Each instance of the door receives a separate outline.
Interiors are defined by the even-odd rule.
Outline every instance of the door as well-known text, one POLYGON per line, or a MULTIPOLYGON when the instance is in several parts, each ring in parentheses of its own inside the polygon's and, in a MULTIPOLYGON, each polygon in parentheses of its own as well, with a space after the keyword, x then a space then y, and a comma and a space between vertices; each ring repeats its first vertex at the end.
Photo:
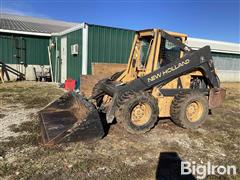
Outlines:
POLYGON ((14 55, 13 55, 16 60, 16 65, 17 63, 16 70, 17 70, 22 73, 26 75, 26 68, 23 68, 27 66, 26 57, 26 39, 25 39, 22 37, 15 37, 14 40, 14 47, 13 51, 14 55))
POLYGON ((62 38, 61 39, 61 83, 64 83, 67 78, 67 38, 66 36, 62 38))

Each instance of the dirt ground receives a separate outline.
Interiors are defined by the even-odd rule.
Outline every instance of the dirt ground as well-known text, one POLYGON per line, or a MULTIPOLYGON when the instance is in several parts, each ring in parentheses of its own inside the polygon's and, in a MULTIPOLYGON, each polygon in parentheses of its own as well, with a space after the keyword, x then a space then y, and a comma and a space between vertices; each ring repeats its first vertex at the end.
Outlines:
POLYGON ((132 135, 121 129, 120 125, 116 124, 111 126, 106 137, 95 143, 85 143, 81 142, 64 144, 49 148, 44 147, 39 144, 39 126, 37 112, 50 102, 63 94, 63 91, 53 84, 49 83, 22 82, 0 84, 0 179, 111 179, 160 179, 162 177, 171 175, 172 179, 180 179, 176 176, 180 160, 194 161, 198 164, 206 164, 208 161, 216 165, 233 165, 237 166, 237 176, 208 176, 207 179, 240 179, 239 169, 240 163, 240 84, 236 83, 223 83, 223 87, 227 88, 227 95, 226 99, 221 107, 214 110, 202 127, 196 130, 188 130, 180 128, 175 125, 169 120, 164 123, 158 123, 155 128, 148 133, 141 135, 132 135))

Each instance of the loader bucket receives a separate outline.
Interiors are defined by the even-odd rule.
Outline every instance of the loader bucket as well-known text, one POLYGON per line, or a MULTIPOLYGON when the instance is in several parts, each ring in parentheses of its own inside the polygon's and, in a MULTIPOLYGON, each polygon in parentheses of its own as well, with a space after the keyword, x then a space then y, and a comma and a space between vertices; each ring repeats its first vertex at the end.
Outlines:
POLYGON ((45 108, 39 112, 40 118, 41 132, 42 140, 44 145, 52 145, 65 142, 84 141, 88 140, 99 139, 103 137, 105 133, 104 128, 104 124, 100 118, 99 114, 95 106, 86 99, 80 95, 73 92, 70 92, 65 94, 61 97, 55 101, 51 103, 45 108))

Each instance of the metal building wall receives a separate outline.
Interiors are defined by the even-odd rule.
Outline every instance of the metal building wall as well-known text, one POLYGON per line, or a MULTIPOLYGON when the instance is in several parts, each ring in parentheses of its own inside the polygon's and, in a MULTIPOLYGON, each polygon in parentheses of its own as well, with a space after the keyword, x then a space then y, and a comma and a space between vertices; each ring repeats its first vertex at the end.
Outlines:
POLYGON ((16 64, 17 62, 17 61, 13 54, 14 54, 13 51, 13 42, 12 37, 7 35, 2 35, 1 33, 0 38, 0 60, 6 63, 12 64, 16 64))
POLYGON ((23 39, 26 39, 26 60, 27 64, 45 65, 49 65, 49 61, 48 52, 47 48, 49 44, 49 38, 45 38, 41 37, 42 38, 30 37, 26 37, 23 39))
POLYGON ((47 37, 40 37, 21 35, 5 34, 1 33, 0 36, 0 59, 6 63, 9 64, 18 64, 21 62, 23 62, 29 65, 47 65, 49 64, 48 57, 48 53, 47 49, 49 42, 49 38, 47 37))
POLYGON ((55 48, 51 48, 51 58, 53 73, 54 81, 59 82, 60 82, 61 76, 61 60, 62 62, 61 55, 61 38, 66 37, 67 39, 67 78, 76 79, 80 77, 82 70, 82 29, 78 29, 78 30, 63 35, 57 36, 52 36, 51 41, 55 44, 55 48), (71 46, 75 44, 78 44, 78 54, 76 55, 72 55, 71 52, 71 46))
POLYGON ((96 25, 89 25, 88 28, 88 74, 92 74, 92 63, 127 63, 129 56, 132 44, 133 39, 135 34, 135 31, 123 29, 108 27, 96 25))
POLYGON ((212 56, 214 61, 214 63, 216 67, 217 68, 221 70, 227 70, 240 71, 240 54, 232 54, 222 53, 212 52, 212 56))
POLYGON ((82 29, 79 29, 79 30, 69 33, 66 35, 67 39, 67 77, 70 78, 75 79, 79 79, 82 69, 82 29), (76 55, 72 55, 71 52, 71 46, 75 44, 78 44, 78 54, 76 55))
POLYGON ((219 77, 222 82, 240 82, 240 54, 233 54, 216 52, 212 52, 212 56, 214 61, 215 67, 217 69, 217 73, 219 77))

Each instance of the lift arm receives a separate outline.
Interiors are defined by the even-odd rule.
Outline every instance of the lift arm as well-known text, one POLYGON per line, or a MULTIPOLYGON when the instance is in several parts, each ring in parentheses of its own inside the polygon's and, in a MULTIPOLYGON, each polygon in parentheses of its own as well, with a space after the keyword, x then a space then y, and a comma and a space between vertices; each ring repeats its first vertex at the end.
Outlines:
POLYGON ((213 61, 211 55, 210 46, 206 46, 202 48, 195 52, 186 53, 183 57, 165 66, 161 67, 155 71, 145 76, 132 81, 128 84, 127 83, 128 89, 135 91, 146 90, 147 90, 156 86, 162 85, 169 82, 174 79, 181 76, 181 75, 186 74, 198 69, 203 72, 211 88, 219 88, 220 86, 217 75, 216 75, 214 66, 213 61))
POLYGON ((127 91, 134 91, 136 92, 141 91, 145 91, 153 88, 154 87, 163 85, 171 81, 176 78, 193 71, 198 70, 202 71, 206 78, 208 82, 209 87, 215 91, 216 91, 220 88, 220 84, 217 76, 215 72, 214 66, 211 54, 210 46, 206 46, 196 51, 190 51, 181 58, 176 60, 177 61, 172 62, 165 66, 161 67, 155 71, 145 76, 136 79, 132 81, 127 84, 121 85, 115 85, 110 82, 106 84, 102 87, 104 92, 113 97, 113 99, 107 113, 107 121, 111 123, 114 118, 114 116, 117 106, 116 101, 121 94, 127 91))
POLYGON ((210 87, 213 88, 219 88, 220 86, 218 78, 215 72, 214 65, 212 60, 210 48, 209 46, 206 46, 194 52, 193 51, 186 53, 183 57, 160 68, 151 73, 146 75, 147 76, 140 77, 126 84, 119 86, 114 85, 110 82, 102 86, 103 91, 109 95, 112 96, 117 93, 127 91, 144 91, 152 88, 156 86, 160 86, 165 84, 176 78, 193 71, 198 70, 202 71, 206 78, 210 87))

